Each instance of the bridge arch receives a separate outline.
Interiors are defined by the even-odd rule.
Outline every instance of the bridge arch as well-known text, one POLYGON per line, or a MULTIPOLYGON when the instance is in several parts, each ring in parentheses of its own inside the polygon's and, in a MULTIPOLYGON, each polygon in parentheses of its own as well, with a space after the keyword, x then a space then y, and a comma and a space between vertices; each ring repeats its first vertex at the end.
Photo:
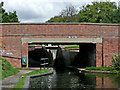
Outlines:
POLYGON ((38 43, 45 44, 76 44, 80 45, 81 49, 80 56, 81 54, 81 59, 84 59, 81 61, 81 65, 83 68, 84 67, 86 66, 85 65, 84 63, 89 62, 90 64, 91 62, 91 66, 96 66, 98 62, 100 66, 102 63, 101 58, 100 60, 96 59, 96 56, 98 56, 98 53, 96 53, 96 47, 98 47, 100 43, 101 45, 102 43, 102 38, 22 38, 22 47, 23 45, 22 53, 25 53, 21 56, 23 57, 27 56, 27 67, 29 66, 28 61, 29 63, 28 58, 28 44, 38 43), (88 51, 89 53, 89 57, 88 56, 85 60, 85 54, 87 57, 88 51), (89 59, 90 55, 93 57, 89 59), (94 59, 94 60, 91 59, 95 58, 94 59), (82 66, 83 63, 84 65, 82 66), (92 54, 90 54, 91 52, 92 54), (90 60, 92 61, 89 61, 90 60))

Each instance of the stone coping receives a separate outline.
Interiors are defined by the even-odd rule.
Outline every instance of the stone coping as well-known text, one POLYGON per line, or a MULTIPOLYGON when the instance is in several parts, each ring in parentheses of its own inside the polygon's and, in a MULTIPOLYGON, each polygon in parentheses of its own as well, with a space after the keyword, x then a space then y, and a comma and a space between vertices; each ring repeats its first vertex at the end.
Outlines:
POLYGON ((25 83, 22 90, 27 89, 29 89, 30 82, 30 78, 33 78, 43 76, 53 74, 54 70, 53 72, 53 69, 50 69, 52 70, 46 73, 37 74, 33 75, 30 75, 26 77, 25 83))
POLYGON ((102 25, 105 26, 103 25, 112 26, 119 26, 120 24, 110 23, 0 23, 0 25, 102 25))

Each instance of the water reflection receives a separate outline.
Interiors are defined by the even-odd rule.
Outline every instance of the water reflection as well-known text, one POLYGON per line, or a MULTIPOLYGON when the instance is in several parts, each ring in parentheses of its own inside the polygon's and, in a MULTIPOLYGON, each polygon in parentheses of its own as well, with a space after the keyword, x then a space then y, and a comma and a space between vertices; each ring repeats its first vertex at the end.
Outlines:
POLYGON ((56 72, 52 75, 45 76, 34 78, 31 79, 30 89, 31 88, 82 88, 80 89, 86 88, 90 89, 93 88, 91 89, 98 88, 120 88, 120 76, 118 75, 119 76, 115 75, 101 74, 83 73, 79 74, 78 71, 72 70, 63 70, 59 71, 54 71, 56 72))
POLYGON ((103 74, 105 75, 95 75, 96 77, 96 88, 120 88, 120 76, 118 75, 107 75, 103 74))

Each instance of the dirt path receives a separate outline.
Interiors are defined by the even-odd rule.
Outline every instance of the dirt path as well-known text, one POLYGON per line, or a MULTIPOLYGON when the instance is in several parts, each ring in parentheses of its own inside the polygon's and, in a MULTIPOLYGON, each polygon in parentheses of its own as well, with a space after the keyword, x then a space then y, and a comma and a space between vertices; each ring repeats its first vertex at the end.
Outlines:
POLYGON ((34 70, 20 70, 20 72, 15 75, 10 76, 6 78, 3 80, 2 81, 2 89, 5 88, 12 88, 17 84, 19 80, 19 76, 23 75, 32 71, 34 70))

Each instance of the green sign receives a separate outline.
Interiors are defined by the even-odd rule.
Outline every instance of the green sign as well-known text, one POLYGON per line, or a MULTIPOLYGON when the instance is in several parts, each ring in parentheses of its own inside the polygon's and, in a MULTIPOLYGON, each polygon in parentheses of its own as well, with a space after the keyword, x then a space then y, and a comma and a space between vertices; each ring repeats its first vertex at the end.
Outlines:
POLYGON ((22 57, 22 65, 27 65, 27 57, 22 57))

